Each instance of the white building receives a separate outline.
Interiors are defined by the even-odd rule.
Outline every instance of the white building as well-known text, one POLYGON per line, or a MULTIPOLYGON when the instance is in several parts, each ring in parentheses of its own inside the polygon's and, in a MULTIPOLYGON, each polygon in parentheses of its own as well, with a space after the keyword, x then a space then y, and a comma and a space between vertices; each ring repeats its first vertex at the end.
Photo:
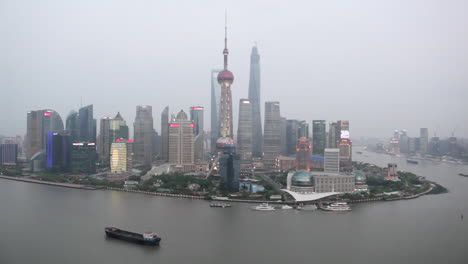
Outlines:
POLYGON ((337 148, 326 148, 324 154, 324 172, 329 173, 339 173, 340 169, 340 160, 339 149, 337 148))

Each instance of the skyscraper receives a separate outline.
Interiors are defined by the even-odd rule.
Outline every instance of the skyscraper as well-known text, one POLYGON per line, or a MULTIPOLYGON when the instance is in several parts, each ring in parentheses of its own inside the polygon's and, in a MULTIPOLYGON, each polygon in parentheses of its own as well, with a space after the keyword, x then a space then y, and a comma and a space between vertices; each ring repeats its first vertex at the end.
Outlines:
POLYGON ((136 115, 134 125, 134 155, 133 159, 135 163, 141 164, 145 166, 151 166, 153 160, 154 154, 154 130, 152 112, 152 106, 147 106, 143 107, 138 105, 136 108, 136 115))
POLYGON ((263 145, 264 157, 264 167, 272 169, 276 168, 275 164, 276 158, 280 155, 281 147, 281 125, 280 106, 280 102, 265 102, 265 110, 264 141, 263 145))
POLYGON ((193 129, 195 126, 188 118, 185 112, 182 109, 177 115, 175 119, 169 125, 169 163, 176 165, 185 165, 194 163, 194 152, 193 129))
POLYGON ((64 128, 62 120, 60 116, 56 111, 47 109, 45 110, 31 111, 27 113, 27 126, 26 145, 27 157, 29 160, 32 156, 41 151, 45 151, 46 147, 47 133, 54 131, 62 131, 64 128))
POLYGON ((97 157, 96 152, 96 144, 93 142, 87 143, 89 142, 73 142, 71 148, 71 171, 74 173, 82 173, 91 174, 96 172, 96 161, 97 157))
POLYGON ((420 138, 419 142, 420 150, 423 154, 426 154, 428 151, 428 144, 429 140, 428 136, 429 136, 428 132, 428 128, 420 128, 420 138))
POLYGON ((69 171, 71 163, 70 164, 71 144, 70 135, 66 133, 60 132, 48 132, 47 135, 46 158, 46 165, 47 169, 51 169, 60 172, 69 171))
POLYGON ((123 118, 120 113, 119 111, 116 116, 111 120, 110 121, 110 143, 115 142, 116 139, 120 139, 121 138, 125 139, 129 139, 129 130, 125 120, 123 118))
POLYGON ((169 108, 167 105, 162 112, 161 115, 161 159, 166 162, 168 161, 169 155, 169 108))
POLYGON ((126 139, 122 138, 117 138, 111 145, 111 152, 110 165, 112 173, 123 173, 130 172, 133 167, 133 140, 126 139))
POLYGON ((341 138, 338 145, 340 158, 340 170, 343 171, 352 171, 352 143, 350 139, 348 138, 341 138))
POLYGON ((237 145, 237 151, 240 155, 242 161, 251 161, 253 152, 253 131, 252 124, 253 126, 252 117, 252 107, 253 105, 250 100, 246 99, 240 99, 239 106, 239 118, 238 122, 237 145))
POLYGON ((313 120, 312 122, 313 126, 312 147, 312 151, 314 155, 324 156, 324 151, 326 147, 326 121, 324 120, 313 120))
POLYGON ((286 127, 286 137, 287 155, 294 155, 296 152, 296 145, 298 141, 297 141, 299 137, 298 131, 299 133, 299 124, 298 120, 287 120, 286 127))
POLYGON ((98 156, 99 160, 108 164, 110 160, 110 156, 111 136, 110 131, 111 133, 110 125, 111 121, 111 117, 102 117, 100 120, 100 125, 99 136, 97 141, 98 149, 97 148, 98 156))
POLYGON ((309 124, 304 120, 298 122, 298 138, 305 137, 306 137, 308 140, 310 136, 309 131, 309 124))
POLYGON ((204 128, 204 108, 200 106, 195 106, 190 108, 190 119, 194 125, 194 139, 195 157, 195 161, 202 161, 204 158, 204 151, 205 153, 204 142, 205 135, 204 128))
POLYGON ((89 105, 79 109, 78 115, 79 125, 79 140, 82 142, 96 142, 96 119, 93 118, 93 105, 89 105))
POLYGON ((17 164, 18 150, 18 144, 4 143, 6 144, 1 143, 3 144, 0 144, 0 165, 8 165, 12 166, 17 164))
POLYGON ((220 115, 221 93, 221 85, 219 84, 217 79, 218 75, 222 70, 216 69, 211 71, 211 128, 210 135, 211 141, 210 145, 212 154, 216 152, 216 142, 220 135, 219 125, 220 115))
POLYGON ((253 138, 252 143, 253 147, 253 151, 252 153, 254 157, 262 157, 262 142, 263 144, 262 135, 262 128, 261 117, 260 102, 261 96, 260 83, 260 58, 257 47, 255 46, 251 50, 250 67, 249 92, 249 99, 252 105, 252 118, 253 138))
POLYGON ((66 130, 69 131, 71 139, 71 142, 78 142, 80 139, 80 131, 79 127, 80 123, 79 122, 78 114, 77 112, 72 110, 67 117, 66 122, 66 130))
POLYGON ((311 146, 310 146, 308 138, 307 138, 303 136, 298 139, 296 151, 296 170, 305 170, 310 171, 311 165, 311 160, 310 162, 311 156, 311 151, 310 153, 311 146))
POLYGON ((337 122, 330 122, 329 124, 328 143, 328 148, 337 148, 337 136, 339 137, 340 130, 337 122))
POLYGON ((285 117, 281 117, 280 120, 280 153, 287 156, 288 155, 287 136, 287 120, 285 117))

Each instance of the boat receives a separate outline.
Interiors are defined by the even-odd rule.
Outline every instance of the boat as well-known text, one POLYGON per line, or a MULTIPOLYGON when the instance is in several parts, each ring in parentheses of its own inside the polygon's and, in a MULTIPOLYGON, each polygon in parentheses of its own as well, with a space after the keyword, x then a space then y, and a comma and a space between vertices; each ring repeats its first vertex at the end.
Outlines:
POLYGON ((227 203, 212 203, 211 202, 210 207, 221 208, 230 208, 231 206, 231 204, 227 203))
POLYGON ((142 234, 135 233, 123 230, 113 227, 106 227, 105 230, 106 236, 114 238, 124 240, 131 242, 147 245, 151 245, 155 246, 159 244, 161 240, 162 239, 152 232, 146 232, 142 234))
POLYGON ((363 152, 359 151, 355 152, 358 154, 363 154, 363 152))
POLYGON ((298 210, 302 210, 309 211, 316 210, 318 209, 316 205, 312 204, 307 204, 309 205, 300 205, 295 208, 298 210))
POLYGON ((262 203, 262 204, 252 207, 254 210, 261 211, 271 211, 275 210, 275 208, 267 203, 262 203))
POLYGON ((468 177, 468 174, 459 173, 459 176, 468 177))
POLYGON ((283 205, 279 208, 285 210, 294 209, 294 208, 288 205, 283 205))
POLYGON ((413 164, 418 164, 418 161, 409 159, 407 159, 407 162, 413 164))
POLYGON ((351 211, 351 209, 347 203, 343 202, 335 202, 337 203, 333 203, 327 206, 322 207, 321 209, 327 211, 351 211))

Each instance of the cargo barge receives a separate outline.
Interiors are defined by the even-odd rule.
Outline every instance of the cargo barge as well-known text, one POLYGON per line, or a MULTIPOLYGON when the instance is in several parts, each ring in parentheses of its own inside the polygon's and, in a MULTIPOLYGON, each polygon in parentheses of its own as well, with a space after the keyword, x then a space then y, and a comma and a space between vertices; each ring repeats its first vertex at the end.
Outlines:
POLYGON ((106 235, 109 237, 115 238, 132 242, 140 244, 148 245, 152 245, 154 246, 159 245, 159 244, 161 240, 162 239, 152 232, 146 232, 142 234, 135 233, 123 230, 113 227, 106 227, 105 230, 106 235))

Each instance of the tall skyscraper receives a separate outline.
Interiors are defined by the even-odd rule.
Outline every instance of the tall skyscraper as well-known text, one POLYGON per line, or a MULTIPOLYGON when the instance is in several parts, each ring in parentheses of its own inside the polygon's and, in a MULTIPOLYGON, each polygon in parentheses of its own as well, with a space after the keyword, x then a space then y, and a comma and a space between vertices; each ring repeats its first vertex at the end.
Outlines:
POLYGON ((305 137, 308 139, 310 138, 309 129, 309 124, 304 120, 298 122, 298 138, 305 137))
POLYGON ((0 165, 6 165, 13 166, 17 164, 18 150, 18 144, 4 143, 6 144, 1 143, 3 144, 0 144, 0 165))
POLYGON ((120 113, 119 111, 116 116, 111 120, 110 121, 110 142, 113 143, 117 139, 123 138, 124 139, 129 139, 129 130, 125 120, 123 118, 120 113))
POLYGON ((46 158, 46 168, 54 170, 58 172, 62 172, 69 171, 71 166, 71 161, 70 157, 71 151, 71 139, 69 133, 57 132, 48 132, 47 135, 46 158))
POLYGON ((280 152, 281 154, 286 156, 290 154, 288 154, 287 135, 287 120, 285 117, 281 117, 280 122, 280 152))
POLYGON ((287 120, 286 127, 286 139, 287 151, 287 155, 294 155, 296 152, 296 147, 297 141, 299 137, 299 121, 297 120, 287 120))
POLYGON ((110 165, 112 173, 123 173, 130 172, 133 167, 133 140, 121 138, 117 138, 111 145, 111 152, 110 165))
POLYGON ((110 156, 111 136, 110 131, 111 133, 110 125, 112 118, 110 117, 102 117, 100 120, 100 125, 99 136, 97 141, 98 149, 97 149, 99 161, 109 164, 110 158, 110 156))
POLYGON ((324 151, 324 172, 329 173, 339 173, 340 171, 340 152, 338 148, 326 148, 324 151))
POLYGON ((79 142, 80 138, 80 130, 79 125, 80 125, 79 121, 78 114, 77 112, 72 110, 67 117, 66 122, 66 130, 69 131, 71 139, 71 142, 79 142))
POLYGON ((350 139, 348 138, 341 138, 338 145, 340 157, 340 170, 343 171, 352 171, 352 143, 350 139))
POLYGON ((96 142, 96 119, 93 118, 93 105, 89 105, 79 109, 78 113, 79 127, 79 138, 81 142, 96 142))
POLYGON ((218 74, 223 70, 217 69, 211 70, 211 123, 210 140, 211 152, 214 153, 216 152, 216 142, 220 135, 219 123, 220 117, 221 92, 221 86, 218 82, 218 74))
POLYGON ((311 147, 308 138, 307 138, 303 136, 298 139, 296 151, 296 170, 305 170, 310 171, 311 165, 311 150, 310 152, 311 147))
POLYGON ((168 161, 169 157, 169 108, 167 105, 162 112, 161 115, 161 159, 166 162, 168 161))
POLYGON ((264 166, 267 168, 274 169, 276 166, 275 162, 277 157, 280 155, 281 147, 281 125, 280 106, 280 102, 265 102, 265 116, 264 123, 265 121, 264 130, 264 141, 263 146, 264 156, 263 158, 264 162, 264 166))
POLYGON ((91 174, 96 173, 96 162, 97 158, 96 151, 96 144, 93 142, 87 143, 89 142, 73 142, 71 148, 71 171, 74 173, 82 173, 91 174))
POLYGON ((253 105, 250 100, 246 99, 240 99, 239 108, 238 130, 237 137, 237 151, 240 155, 242 161, 251 161, 253 152, 253 131, 252 124, 253 126, 252 117, 253 119, 252 110, 253 105))
POLYGON ((194 164, 194 142, 193 140, 194 136, 193 129, 195 126, 188 118, 185 112, 182 109, 177 115, 175 119, 169 125, 169 163, 176 165, 194 164))
POLYGON ((428 147, 429 137, 428 128, 420 128, 420 132, 419 147, 422 153, 425 154, 428 152, 428 147))
POLYGON ((330 122, 329 124, 328 143, 328 148, 337 148, 337 137, 339 137, 340 130, 337 122, 330 122))
POLYGON ((326 121, 324 120, 313 120, 312 122, 313 126, 312 147, 312 151, 314 155, 324 156, 324 151, 326 147, 326 121))
POLYGON ((56 111, 47 109, 43 110, 31 111, 27 113, 27 124, 26 147, 26 155, 29 160, 32 156, 41 151, 45 151, 46 147, 47 133, 55 131, 63 131, 64 129, 63 122, 60 116, 56 111))
POLYGON ((249 92, 249 99, 252 105, 252 118, 253 138, 252 142, 253 148, 253 153, 252 153, 254 157, 262 157, 262 145, 263 141, 262 136, 262 130, 260 102, 261 98, 260 79, 260 56, 258 50, 256 46, 254 46, 251 51, 250 66, 249 92))
POLYGON ((143 107, 138 105, 136 108, 136 115, 134 125, 134 156, 133 158, 134 162, 146 166, 151 166, 153 160, 154 154, 154 130, 152 112, 152 106, 147 106, 143 107))
POLYGON ((195 161, 200 161, 204 160, 204 152, 205 154, 204 141, 205 136, 204 127, 204 108, 200 106, 192 106, 194 107, 190 107, 190 119, 194 125, 194 139, 195 157, 195 161))

